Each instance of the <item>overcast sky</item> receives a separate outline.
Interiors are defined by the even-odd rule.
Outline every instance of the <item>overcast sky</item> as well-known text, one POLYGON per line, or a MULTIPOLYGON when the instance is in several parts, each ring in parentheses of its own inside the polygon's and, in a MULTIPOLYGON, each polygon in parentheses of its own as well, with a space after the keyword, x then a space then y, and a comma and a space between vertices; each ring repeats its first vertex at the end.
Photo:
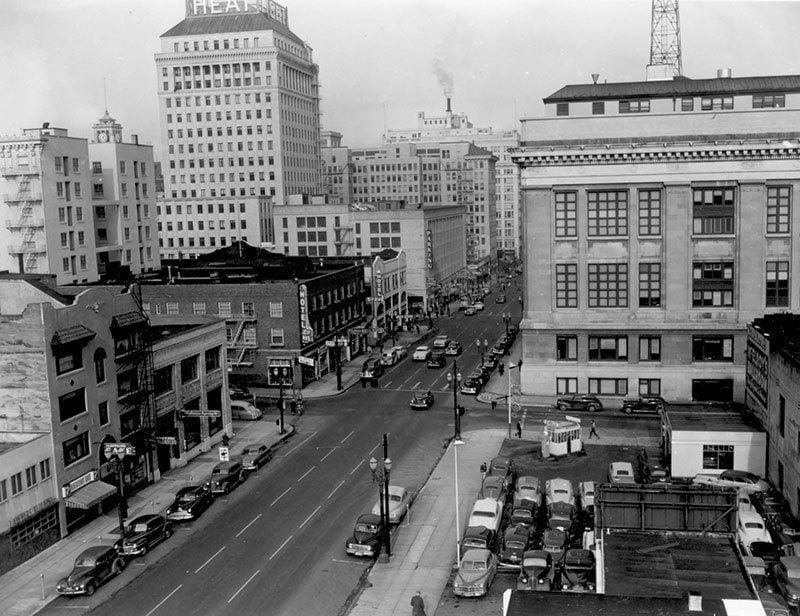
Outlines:
MULTIPOLYGON (((320 68, 323 129, 340 131, 349 146, 379 145, 384 128, 414 128, 418 110, 433 115, 444 111, 444 97, 436 66, 453 79, 453 111, 467 113, 475 125, 512 129, 519 117, 541 115, 541 99, 566 84, 589 83, 593 72, 609 82, 643 80, 649 58, 650 0, 484 0, 285 0, 291 29, 310 44, 320 68)), ((154 54, 159 51, 159 36, 184 18, 184 0, 0 0, 0 135, 18 134, 20 128, 39 126, 43 121, 68 129, 73 136, 89 137, 90 127, 104 112, 103 78, 107 85, 108 110, 124 127, 126 139, 132 131, 144 142, 160 146, 154 54)), ((800 13, 800 1, 751 0, 747 1, 681 0, 680 15, 684 75, 693 78, 714 77, 717 68, 730 67, 734 76, 800 74, 796 44, 800 13)))

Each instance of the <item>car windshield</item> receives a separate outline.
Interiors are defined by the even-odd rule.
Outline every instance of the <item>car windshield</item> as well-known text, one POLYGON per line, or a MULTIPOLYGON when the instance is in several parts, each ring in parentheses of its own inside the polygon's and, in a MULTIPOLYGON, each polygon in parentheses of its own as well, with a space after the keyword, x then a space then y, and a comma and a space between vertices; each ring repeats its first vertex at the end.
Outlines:
POLYGON ((497 516, 492 512, 486 511, 477 511, 473 513, 473 516, 477 518, 484 518, 493 519, 497 516))
POLYGON ((523 566, 527 568, 538 567, 546 567, 547 563, 546 559, 542 558, 528 558, 523 561, 523 566))
POLYGON ((398 503, 402 501, 402 495, 398 494, 390 494, 390 500, 394 502, 398 502, 398 503))
POLYGON ((355 530, 356 532, 369 533, 376 533, 378 529, 377 525, 371 524, 360 523, 356 525, 355 530))
POLYGON ((415 394, 415 398, 419 400, 423 400, 427 397, 427 393, 425 392, 416 392, 415 394))
POLYGON ((749 529, 757 529, 761 530, 765 527, 759 522, 746 522, 744 526, 749 529))
POLYGON ((246 455, 256 455, 260 452, 259 448, 247 448, 244 453, 246 455))
POLYGON ((532 518, 532 512, 527 509, 514 509, 512 515, 517 518, 532 518))
POLYGON ((79 557, 75 563, 75 567, 90 568, 95 566, 96 562, 95 558, 91 557, 79 557))
POLYGON ((416 351, 420 352, 424 352, 429 350, 427 346, 421 346, 417 348, 416 351))
POLYGON ((568 494, 568 490, 564 489, 555 489, 553 490, 554 494, 561 494, 566 495, 568 494))
POLYGON ((625 475, 626 476, 630 474, 627 470, 619 469, 615 472, 617 476, 621 476, 625 475))
POLYGON ((517 540, 506 541, 506 547, 510 549, 520 549, 520 550, 525 548, 525 546, 524 542, 517 540))
POLYGON ((141 532, 145 532, 149 529, 147 523, 137 523, 131 527, 132 532, 141 533, 141 532))
POLYGON ((466 560, 462 566, 462 570, 471 571, 481 571, 486 569, 486 562, 479 560, 471 561, 473 560, 466 560))
POLYGON ((184 503, 193 501, 196 499, 196 495, 194 491, 190 491, 185 493, 180 496, 180 501, 184 503))
POLYGON ((786 570, 787 578, 794 579, 800 579, 800 568, 786 568, 786 570))

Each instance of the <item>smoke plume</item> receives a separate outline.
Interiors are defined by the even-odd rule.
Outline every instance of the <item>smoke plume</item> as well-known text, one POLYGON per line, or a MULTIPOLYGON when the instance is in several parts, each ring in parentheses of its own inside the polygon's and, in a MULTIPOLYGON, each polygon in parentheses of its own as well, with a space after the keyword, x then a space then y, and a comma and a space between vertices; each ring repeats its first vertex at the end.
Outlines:
POLYGON ((433 65, 433 71, 444 91, 445 96, 449 98, 453 92, 453 78, 444 68, 441 61, 439 59, 435 59, 433 65))

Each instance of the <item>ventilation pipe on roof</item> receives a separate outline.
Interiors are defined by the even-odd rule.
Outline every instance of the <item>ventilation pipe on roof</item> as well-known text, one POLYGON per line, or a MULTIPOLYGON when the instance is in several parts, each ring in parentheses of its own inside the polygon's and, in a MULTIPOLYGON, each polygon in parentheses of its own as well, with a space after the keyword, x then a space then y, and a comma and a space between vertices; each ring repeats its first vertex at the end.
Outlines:
POLYGON ((724 78, 732 78, 732 69, 730 68, 721 68, 717 70, 717 78, 721 79, 724 78))
POLYGON ((699 612, 703 611, 702 604, 702 597, 701 593, 689 591, 688 596, 688 611, 693 612, 699 612))
POLYGON ((599 78, 599 74, 597 73, 592 73, 591 76, 594 84, 597 84, 599 78))

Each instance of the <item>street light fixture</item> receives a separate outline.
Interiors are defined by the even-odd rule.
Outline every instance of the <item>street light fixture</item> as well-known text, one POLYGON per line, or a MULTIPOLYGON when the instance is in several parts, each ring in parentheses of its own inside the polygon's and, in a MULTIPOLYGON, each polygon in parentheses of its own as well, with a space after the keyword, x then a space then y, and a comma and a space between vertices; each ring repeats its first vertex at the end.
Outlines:
POLYGON ((454 430, 454 439, 458 440, 461 438, 460 427, 460 416, 462 411, 458 404, 457 393, 462 380, 462 374, 457 371, 457 364, 455 359, 453 362, 453 372, 447 372, 447 381, 451 384, 453 393, 454 430))
POLYGON ((484 361, 484 355, 488 348, 488 340, 484 339, 482 343, 480 339, 476 339, 476 346, 480 353, 481 361, 480 365, 482 368, 484 361))
POLYGON ((369 465, 374 482, 378 484, 379 489, 380 514, 383 530, 386 559, 391 558, 391 547, 389 525, 389 485, 390 473, 392 466, 392 461, 387 457, 384 459, 382 468, 378 468, 378 462, 373 456, 369 461, 369 465))
POLYGON ((515 365, 509 362, 507 367, 508 381, 508 387, 506 399, 507 401, 508 427, 508 438, 511 439, 511 433, 512 425, 511 427, 512 417, 512 396, 511 377, 511 373, 512 369, 519 367, 519 364, 515 365))
MULTIPOLYGON (((502 318, 505 324, 505 330, 506 340, 508 340, 509 332, 509 325, 511 321, 512 317, 511 313, 507 313, 502 313, 502 318)), ((507 351, 503 354, 507 354, 507 351)))

